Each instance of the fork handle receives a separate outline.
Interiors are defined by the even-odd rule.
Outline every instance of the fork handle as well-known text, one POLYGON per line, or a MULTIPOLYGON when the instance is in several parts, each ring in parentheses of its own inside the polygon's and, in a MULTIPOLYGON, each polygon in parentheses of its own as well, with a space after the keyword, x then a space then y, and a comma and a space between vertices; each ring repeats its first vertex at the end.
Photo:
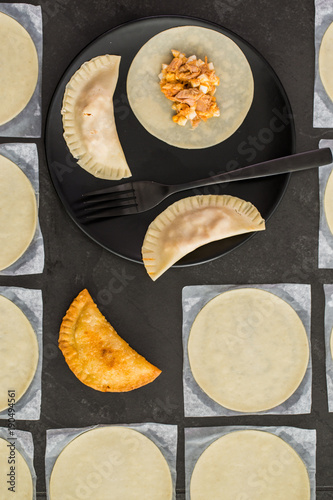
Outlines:
POLYGON ((256 164, 220 174, 204 179, 182 184, 174 185, 170 185, 168 195, 177 192, 189 189, 222 183, 269 176, 314 168, 332 163, 332 152, 330 148, 324 148, 275 159, 256 164))

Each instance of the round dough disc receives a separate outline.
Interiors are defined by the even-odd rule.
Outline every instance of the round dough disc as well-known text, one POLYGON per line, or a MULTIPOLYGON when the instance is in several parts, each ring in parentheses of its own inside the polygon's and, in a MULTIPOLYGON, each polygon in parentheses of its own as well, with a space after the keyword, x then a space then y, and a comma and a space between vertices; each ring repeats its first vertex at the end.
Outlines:
POLYGON ((3 500, 9 500, 13 498, 16 500, 33 500, 33 483, 30 470, 25 460, 21 454, 16 448, 9 448, 10 443, 6 440, 0 437, 0 498, 3 500), (15 467, 15 478, 11 479, 15 482, 15 486, 9 484, 6 482, 11 480, 7 474, 14 471, 10 469, 11 465, 15 467), (15 459, 15 464, 9 464, 8 462, 8 457, 15 459), (7 490, 9 486, 15 488, 15 492, 7 490))
POLYGON ((272 293, 252 288, 245 288, 225 292, 208 302, 198 314, 192 326, 188 343, 189 361, 194 378, 203 391, 214 400, 226 408, 241 412, 259 412, 273 408, 285 401, 294 393, 304 377, 309 359, 309 345, 306 331, 300 318, 291 306, 272 293))
POLYGON ((0 402, 0 412, 8 407, 8 390, 15 390, 15 398, 16 402, 21 398, 28 388, 35 374, 37 366, 39 354, 38 344, 36 335, 29 321, 22 311, 15 304, 5 297, 0 295, 0 402))
POLYGON ((328 28, 325 33, 322 40, 319 52, 319 72, 321 80, 326 91, 331 100, 333 100, 333 69, 332 65, 333 57, 333 22, 328 28))
POLYGON ((190 486, 191 500, 265 500, 269 499, 280 500, 310 500, 310 485, 309 478, 305 464, 291 446, 277 436, 268 432, 252 430, 230 432, 213 442, 200 456, 194 468, 190 486))
POLYGON ((249 64, 245 56, 237 44, 228 37, 214 30, 193 26, 184 26, 169 29, 154 36, 142 47, 135 57, 129 70, 127 81, 127 92, 130 105, 138 120, 149 133, 161 140, 173 146, 188 149, 200 149, 215 145, 225 140, 237 130, 244 120, 252 104, 254 89, 253 75, 249 64), (172 109, 172 101, 168 100, 161 91, 158 76, 161 72, 162 64, 171 62, 172 56, 171 49, 181 50, 187 57, 194 55, 203 60, 207 57, 209 62, 213 62, 216 74, 220 79, 220 84, 217 88, 215 96, 220 110, 220 116, 211 118, 204 123, 200 123, 196 129, 192 129, 189 122, 183 127, 174 123, 172 117, 175 113, 172 109))
POLYGON ((150 500, 171 500, 173 487, 169 468, 167 462, 158 448, 151 440, 139 432, 125 427, 101 427, 83 433, 68 444, 60 454, 54 465, 50 480, 50 500, 65 500, 65 498, 95 498, 99 500, 109 500, 112 491, 112 498, 131 500, 141 499, 150 500))
POLYGON ((29 180, 18 166, 0 154, 0 270, 7 268, 21 257, 30 244, 35 234, 37 222, 37 206, 35 192, 29 180))
POLYGON ((333 173, 331 173, 328 179, 325 191, 324 198, 324 209, 327 222, 330 230, 333 235, 333 173))
POLYGON ((26 106, 30 100, 34 92, 38 78, 38 58, 35 46, 29 34, 21 24, 11 17, 5 14, 0 12, 0 66, 1 70, 0 89, 0 125, 8 122, 20 113, 26 106))

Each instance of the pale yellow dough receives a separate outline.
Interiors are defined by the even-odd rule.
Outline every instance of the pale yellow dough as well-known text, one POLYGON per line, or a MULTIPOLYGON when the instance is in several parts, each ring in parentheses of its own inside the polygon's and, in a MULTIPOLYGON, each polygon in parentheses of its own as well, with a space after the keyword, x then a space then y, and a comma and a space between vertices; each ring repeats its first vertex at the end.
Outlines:
POLYGON ((30 100, 34 92, 38 78, 38 58, 35 46, 28 32, 13 18, 1 12, 0 13, 0 66, 1 70, 0 85, 0 126, 8 122, 20 113, 26 106, 30 100))
POLYGON ((114 180, 132 176, 129 168, 118 137, 114 115, 113 96, 118 79, 120 56, 108 55, 96 57, 84 63, 72 77, 67 85, 63 99, 62 114, 65 140, 70 151, 74 157, 78 159, 78 164, 93 175, 100 178, 114 180))
POLYGON ((16 403, 22 397, 28 388, 35 374, 37 366, 39 354, 38 344, 36 335, 29 321, 22 311, 15 304, 5 297, 0 295, 0 411, 5 410, 8 406, 8 390, 14 390, 16 403))
POLYGON ((333 100, 333 23, 331 23, 324 35, 321 44, 319 52, 319 71, 321 80, 326 91, 331 100, 333 100))
POLYGON ((174 203, 161 213, 150 225, 145 236, 142 248, 142 256, 145 267, 152 280, 156 280, 160 276, 170 267, 184 256, 199 247, 210 242, 244 233, 265 230, 265 222, 256 208, 250 203, 235 197, 224 195, 200 195, 182 199, 174 203))
POLYGON ((33 238, 36 230, 37 220, 37 206, 35 193, 29 180, 18 166, 0 154, 0 270, 5 269, 18 260, 27 249, 33 238))
POLYGON ((258 412, 272 409, 287 400, 295 391, 304 377, 309 362, 309 343, 303 323, 293 308, 283 300, 269 292, 253 288, 243 288, 224 292, 208 302, 198 314, 192 326, 188 342, 188 352, 190 365, 194 378, 203 391, 215 401, 226 408, 241 412, 258 412))
POLYGON ((191 500, 310 500, 310 483, 306 465, 292 447, 279 437, 268 432, 253 430, 242 430, 229 433, 213 442, 200 456, 194 468, 190 486, 191 500))
POLYGON ((83 498, 101 500, 118 499, 125 500, 171 500, 173 487, 169 467, 158 447, 149 439, 138 431, 126 427, 106 426, 85 432, 77 437, 66 446, 57 459, 53 468, 50 480, 50 500, 75 500, 83 498))
POLYGON ((324 199, 324 209, 327 222, 331 233, 333 233, 333 176, 332 172, 331 172, 330 176, 329 176, 325 190, 324 199))
POLYGON ((234 133, 243 122, 251 106, 254 92, 254 83, 251 68, 244 54, 235 42, 228 37, 214 30, 193 26, 181 26, 166 30, 152 37, 139 51, 135 57, 128 72, 127 85, 127 91, 129 102, 134 113, 141 124, 149 133, 161 140, 173 146, 189 149, 199 149, 209 147, 224 141, 234 133), (169 64, 172 59, 171 49, 179 50, 188 56, 194 55, 203 60, 207 57, 209 62, 213 63, 216 75, 221 79, 215 95, 220 111, 220 116, 211 118, 193 130, 188 122, 184 127, 174 124, 172 117, 175 113, 171 107, 171 103, 160 90, 159 77, 163 64, 169 64))
MULTIPOLYGON (((22 454, 15 448, 10 449, 11 442, 0 437, 0 496, 1 500, 33 500, 33 483, 30 470, 22 454), (11 465, 15 467, 15 492, 7 490, 13 485, 6 483, 11 479, 6 475, 14 471, 10 469, 11 465), (15 458, 15 463, 8 464, 8 457, 15 458)), ((17 441, 13 441, 14 444, 17 441)))

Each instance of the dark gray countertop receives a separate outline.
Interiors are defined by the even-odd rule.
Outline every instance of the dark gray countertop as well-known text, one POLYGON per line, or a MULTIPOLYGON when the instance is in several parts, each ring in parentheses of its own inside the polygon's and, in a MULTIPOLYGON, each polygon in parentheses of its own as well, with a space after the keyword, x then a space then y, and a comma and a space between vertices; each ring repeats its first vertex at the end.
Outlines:
MULTIPOLYGON (((45 498, 44 468, 45 432, 48 428, 81 427, 99 423, 130 423, 148 421, 179 424, 177 499, 184 499, 183 426, 222 425, 286 425, 317 429, 317 487, 319 500, 333 498, 333 415, 328 413, 327 404, 324 356, 324 302, 323 283, 333 283, 333 270, 317 270, 318 213, 318 178, 316 170, 293 174, 282 201, 267 225, 267 229, 232 252, 212 262, 192 267, 172 269, 154 284, 148 277, 142 265, 127 261, 110 253, 93 242, 73 223, 62 206, 51 182, 46 163, 42 138, 37 140, 40 157, 40 221, 44 237, 46 260, 44 274, 35 276, 0 277, 0 285, 42 288, 44 301, 44 343, 42 413, 40 421, 20 421, 17 428, 32 431, 35 447, 35 466, 38 478, 38 498, 45 498), (185 285, 214 284, 279 283, 277 282, 310 283, 312 288, 313 409, 311 415, 283 416, 249 416, 226 418, 184 419, 182 390, 181 291, 185 285), (134 392, 125 394, 104 394, 96 392, 80 383, 69 370, 57 345, 59 326, 62 318, 73 298, 86 286, 94 297, 105 289, 109 298, 100 308, 131 345, 162 369, 162 374, 154 383, 134 392)), ((312 129, 312 116, 314 67, 314 6, 312 0, 298 2, 266 0, 214 0, 210 3, 171 0, 158 2, 115 0, 44 0, 30 3, 42 5, 44 20, 43 108, 44 123, 52 94, 61 75, 80 50, 101 33, 122 23, 142 17, 165 14, 194 16, 218 23, 246 39, 269 61, 284 85, 294 113, 298 152, 316 148, 320 138, 333 138, 333 130, 312 129)))

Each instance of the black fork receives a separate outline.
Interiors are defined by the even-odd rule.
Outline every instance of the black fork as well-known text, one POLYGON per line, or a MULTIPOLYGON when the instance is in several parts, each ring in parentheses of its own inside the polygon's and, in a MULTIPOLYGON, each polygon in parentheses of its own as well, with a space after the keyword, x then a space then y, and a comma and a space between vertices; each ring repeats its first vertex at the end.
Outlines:
POLYGON ((314 168, 332 163, 332 153, 330 147, 284 157, 237 169, 233 171, 202 179, 182 184, 172 185, 161 184, 153 181, 138 181, 128 182, 107 188, 83 194, 81 199, 78 203, 76 213, 81 222, 87 222, 105 218, 128 215, 144 212, 154 207, 167 197, 174 193, 200 187, 216 184, 269 176, 314 168))

